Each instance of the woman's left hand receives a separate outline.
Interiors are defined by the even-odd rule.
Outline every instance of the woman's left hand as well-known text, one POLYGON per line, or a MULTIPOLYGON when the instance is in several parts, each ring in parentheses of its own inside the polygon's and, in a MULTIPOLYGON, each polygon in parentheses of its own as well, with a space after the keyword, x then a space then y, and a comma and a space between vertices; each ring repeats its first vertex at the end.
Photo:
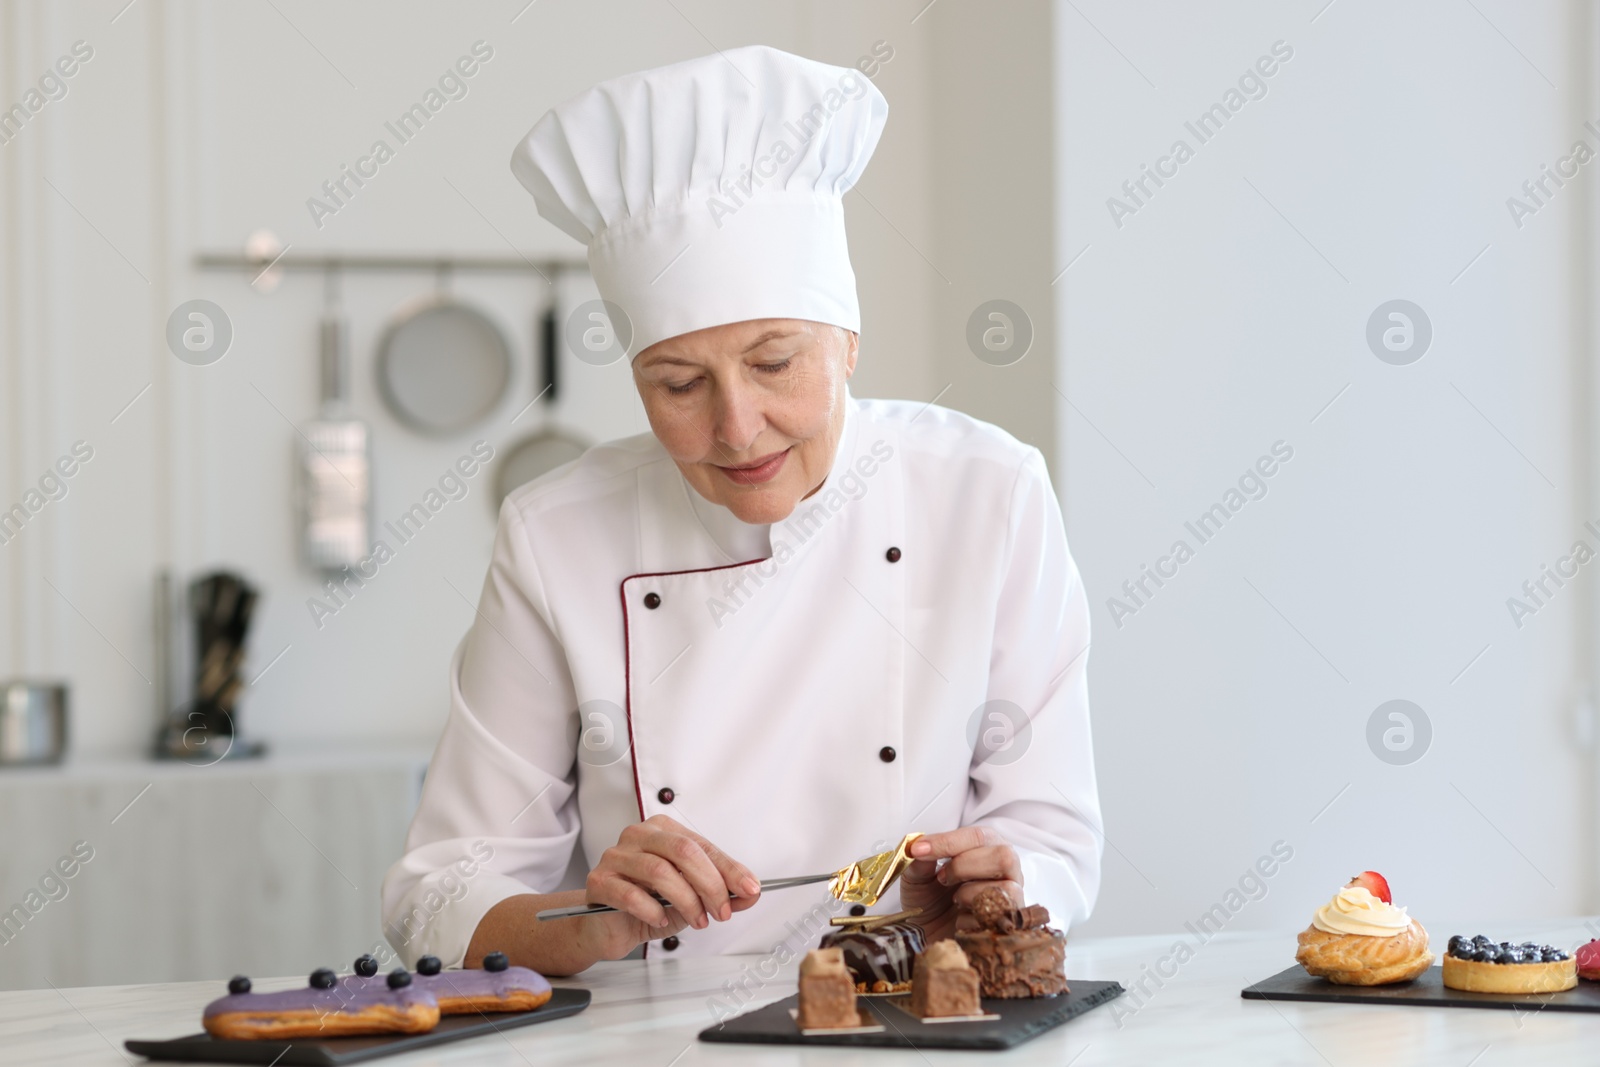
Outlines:
POLYGON ((909 850, 913 860, 901 876, 901 902, 907 910, 920 909, 922 914, 916 921, 925 929, 929 943, 954 934, 958 906, 969 904, 980 891, 992 887, 1004 888, 1017 908, 1024 906, 1020 861, 1014 849, 994 830, 981 826, 968 826, 951 831, 925 835, 913 842, 909 850))

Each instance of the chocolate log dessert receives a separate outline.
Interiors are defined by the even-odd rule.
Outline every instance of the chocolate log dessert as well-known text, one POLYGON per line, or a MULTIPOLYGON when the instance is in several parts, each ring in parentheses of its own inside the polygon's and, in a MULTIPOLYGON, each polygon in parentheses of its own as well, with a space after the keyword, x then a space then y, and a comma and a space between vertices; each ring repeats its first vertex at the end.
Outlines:
POLYGON ((955 939, 980 979, 982 996, 997 998, 1025 998, 1054 995, 1069 991, 1064 975, 1065 935, 1048 926, 1049 912, 1040 904, 1019 909, 1014 908, 1004 889, 990 888, 977 895, 969 911, 979 928, 956 931, 955 939))
POLYGON ((855 982, 858 993, 902 993, 911 989, 914 962, 924 947, 924 935, 921 927, 907 920, 881 923, 866 922, 828 931, 822 937, 820 947, 842 949, 844 962, 855 982))

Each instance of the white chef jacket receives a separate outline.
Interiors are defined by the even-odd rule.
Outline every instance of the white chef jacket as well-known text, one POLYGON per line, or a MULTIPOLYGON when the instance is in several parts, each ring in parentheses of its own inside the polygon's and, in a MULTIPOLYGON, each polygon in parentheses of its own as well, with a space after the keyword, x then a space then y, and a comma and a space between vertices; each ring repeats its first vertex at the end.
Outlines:
MULTIPOLYGON (((736 560, 724 546, 760 544, 760 527, 715 537, 691 488, 652 434, 603 445, 511 494, 505 502, 476 620, 453 658, 450 713, 432 760, 402 858, 388 871, 381 893, 386 934, 408 965, 426 953, 459 964, 481 917, 505 897, 566 887, 632 823, 662 813, 699 833, 764 879, 831 871, 897 842, 905 832, 988 825, 1018 850, 1028 901, 1045 904, 1062 926, 1086 917, 1098 892, 1101 845, 1085 671, 1089 639, 1088 605, 1042 456, 998 428, 934 405, 850 399, 838 451, 825 486, 766 532, 767 553, 736 560)), ((647 947, 650 954, 803 953, 840 905, 817 886, 771 892, 747 912, 647 947)))

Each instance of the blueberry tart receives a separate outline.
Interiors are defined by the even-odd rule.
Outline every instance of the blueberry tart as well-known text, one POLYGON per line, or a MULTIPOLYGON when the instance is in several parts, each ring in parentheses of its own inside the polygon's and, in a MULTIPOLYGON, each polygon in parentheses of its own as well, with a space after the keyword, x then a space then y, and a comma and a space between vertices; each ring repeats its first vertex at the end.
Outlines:
POLYGON ((1471 939, 1458 935, 1451 938, 1443 963, 1443 981, 1448 988, 1472 992, 1509 994, 1550 993, 1573 989, 1578 983, 1577 961, 1573 954, 1555 947, 1528 942, 1521 944, 1506 942, 1494 943, 1481 934, 1471 939))

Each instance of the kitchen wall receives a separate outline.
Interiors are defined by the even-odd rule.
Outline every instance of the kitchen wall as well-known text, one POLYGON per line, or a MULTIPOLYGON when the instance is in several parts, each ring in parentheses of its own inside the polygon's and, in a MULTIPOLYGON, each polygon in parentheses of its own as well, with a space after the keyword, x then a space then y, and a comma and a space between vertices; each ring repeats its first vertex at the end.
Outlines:
POLYGON ((1592 4, 1305 2, 1289 4, 1064 4, 1057 7, 1058 262, 1081 256, 1057 288, 1064 388, 1060 477, 1071 539, 1093 598, 1095 727, 1108 847, 1105 889, 1088 933, 1180 928, 1234 893, 1232 928, 1295 928, 1351 874, 1375 868, 1437 937, 1476 922, 1596 911, 1589 568, 1515 619, 1507 602, 1567 555, 1578 540, 1595 549, 1590 370, 1592 163, 1533 202, 1521 188, 1585 143, 1597 148, 1592 4), (1431 344, 1396 353, 1369 343, 1369 318, 1393 299, 1415 303, 1431 325, 1431 344), (1280 840, 1294 855, 1265 881, 1240 879, 1280 840), (1219 124, 1198 136, 1188 124, 1241 88, 1219 124), (1229 504, 1221 532, 1189 526, 1216 503, 1229 504), (1128 193, 1149 166, 1169 174, 1128 193), (1265 456, 1271 478, 1246 477, 1265 456))
MULTIPOLYGON (((875 78, 891 102, 892 119, 865 181, 846 203, 865 316, 858 394, 933 399, 998 417, 1029 441, 1052 448, 1055 412, 1029 381, 966 381, 976 364, 961 338, 967 306, 1018 262, 1044 275, 1050 253, 1048 174, 1016 178, 978 153, 989 116, 1024 98, 1008 129, 1046 158, 1049 6, 1038 2, 986 21, 955 5, 935 18, 918 4, 542 3, 218 5, 162 0, 136 3, 5 4, 3 99, 14 101, 78 39, 94 51, 53 101, 1 150, 5 390, 0 495, 10 505, 80 439, 95 456, 0 555, 0 673, 70 677, 74 688, 75 751, 131 753, 144 745, 154 719, 150 584, 159 565, 189 576, 216 565, 241 569, 267 594, 251 640, 251 673, 267 668, 244 705, 243 728, 280 744, 430 739, 441 721, 449 653, 468 624, 493 533, 494 502, 484 476, 332 618, 312 619, 315 578, 299 565, 292 509, 294 426, 316 414, 316 329, 324 292, 317 276, 290 274, 267 295, 246 274, 196 270, 200 251, 240 252, 249 233, 267 227, 297 254, 338 251, 573 256, 577 245, 542 220, 507 168, 511 148, 545 108, 604 77, 748 42, 765 42, 841 64, 888 52, 875 78), (306 204, 479 40, 493 55, 450 103, 337 213, 314 220, 306 204), (189 298, 212 299, 228 313, 236 336, 225 359, 201 368, 175 361, 162 339, 168 313, 189 298), (969 230, 962 206, 978 191, 1007 203, 1002 223, 969 230)), ((348 275, 341 286, 355 364, 355 412, 374 426, 377 517, 391 518, 415 502, 476 439, 502 450, 546 422, 597 441, 645 428, 625 367, 567 363, 559 405, 518 415, 535 393, 530 346, 546 283, 525 272, 448 278, 449 290, 488 309, 514 341, 517 377, 500 407, 474 430, 441 441, 409 433, 379 403, 372 371, 377 341, 391 313, 441 285, 431 274, 348 275)), ((1043 329, 1027 370, 1047 376, 1053 338, 1043 329)))

